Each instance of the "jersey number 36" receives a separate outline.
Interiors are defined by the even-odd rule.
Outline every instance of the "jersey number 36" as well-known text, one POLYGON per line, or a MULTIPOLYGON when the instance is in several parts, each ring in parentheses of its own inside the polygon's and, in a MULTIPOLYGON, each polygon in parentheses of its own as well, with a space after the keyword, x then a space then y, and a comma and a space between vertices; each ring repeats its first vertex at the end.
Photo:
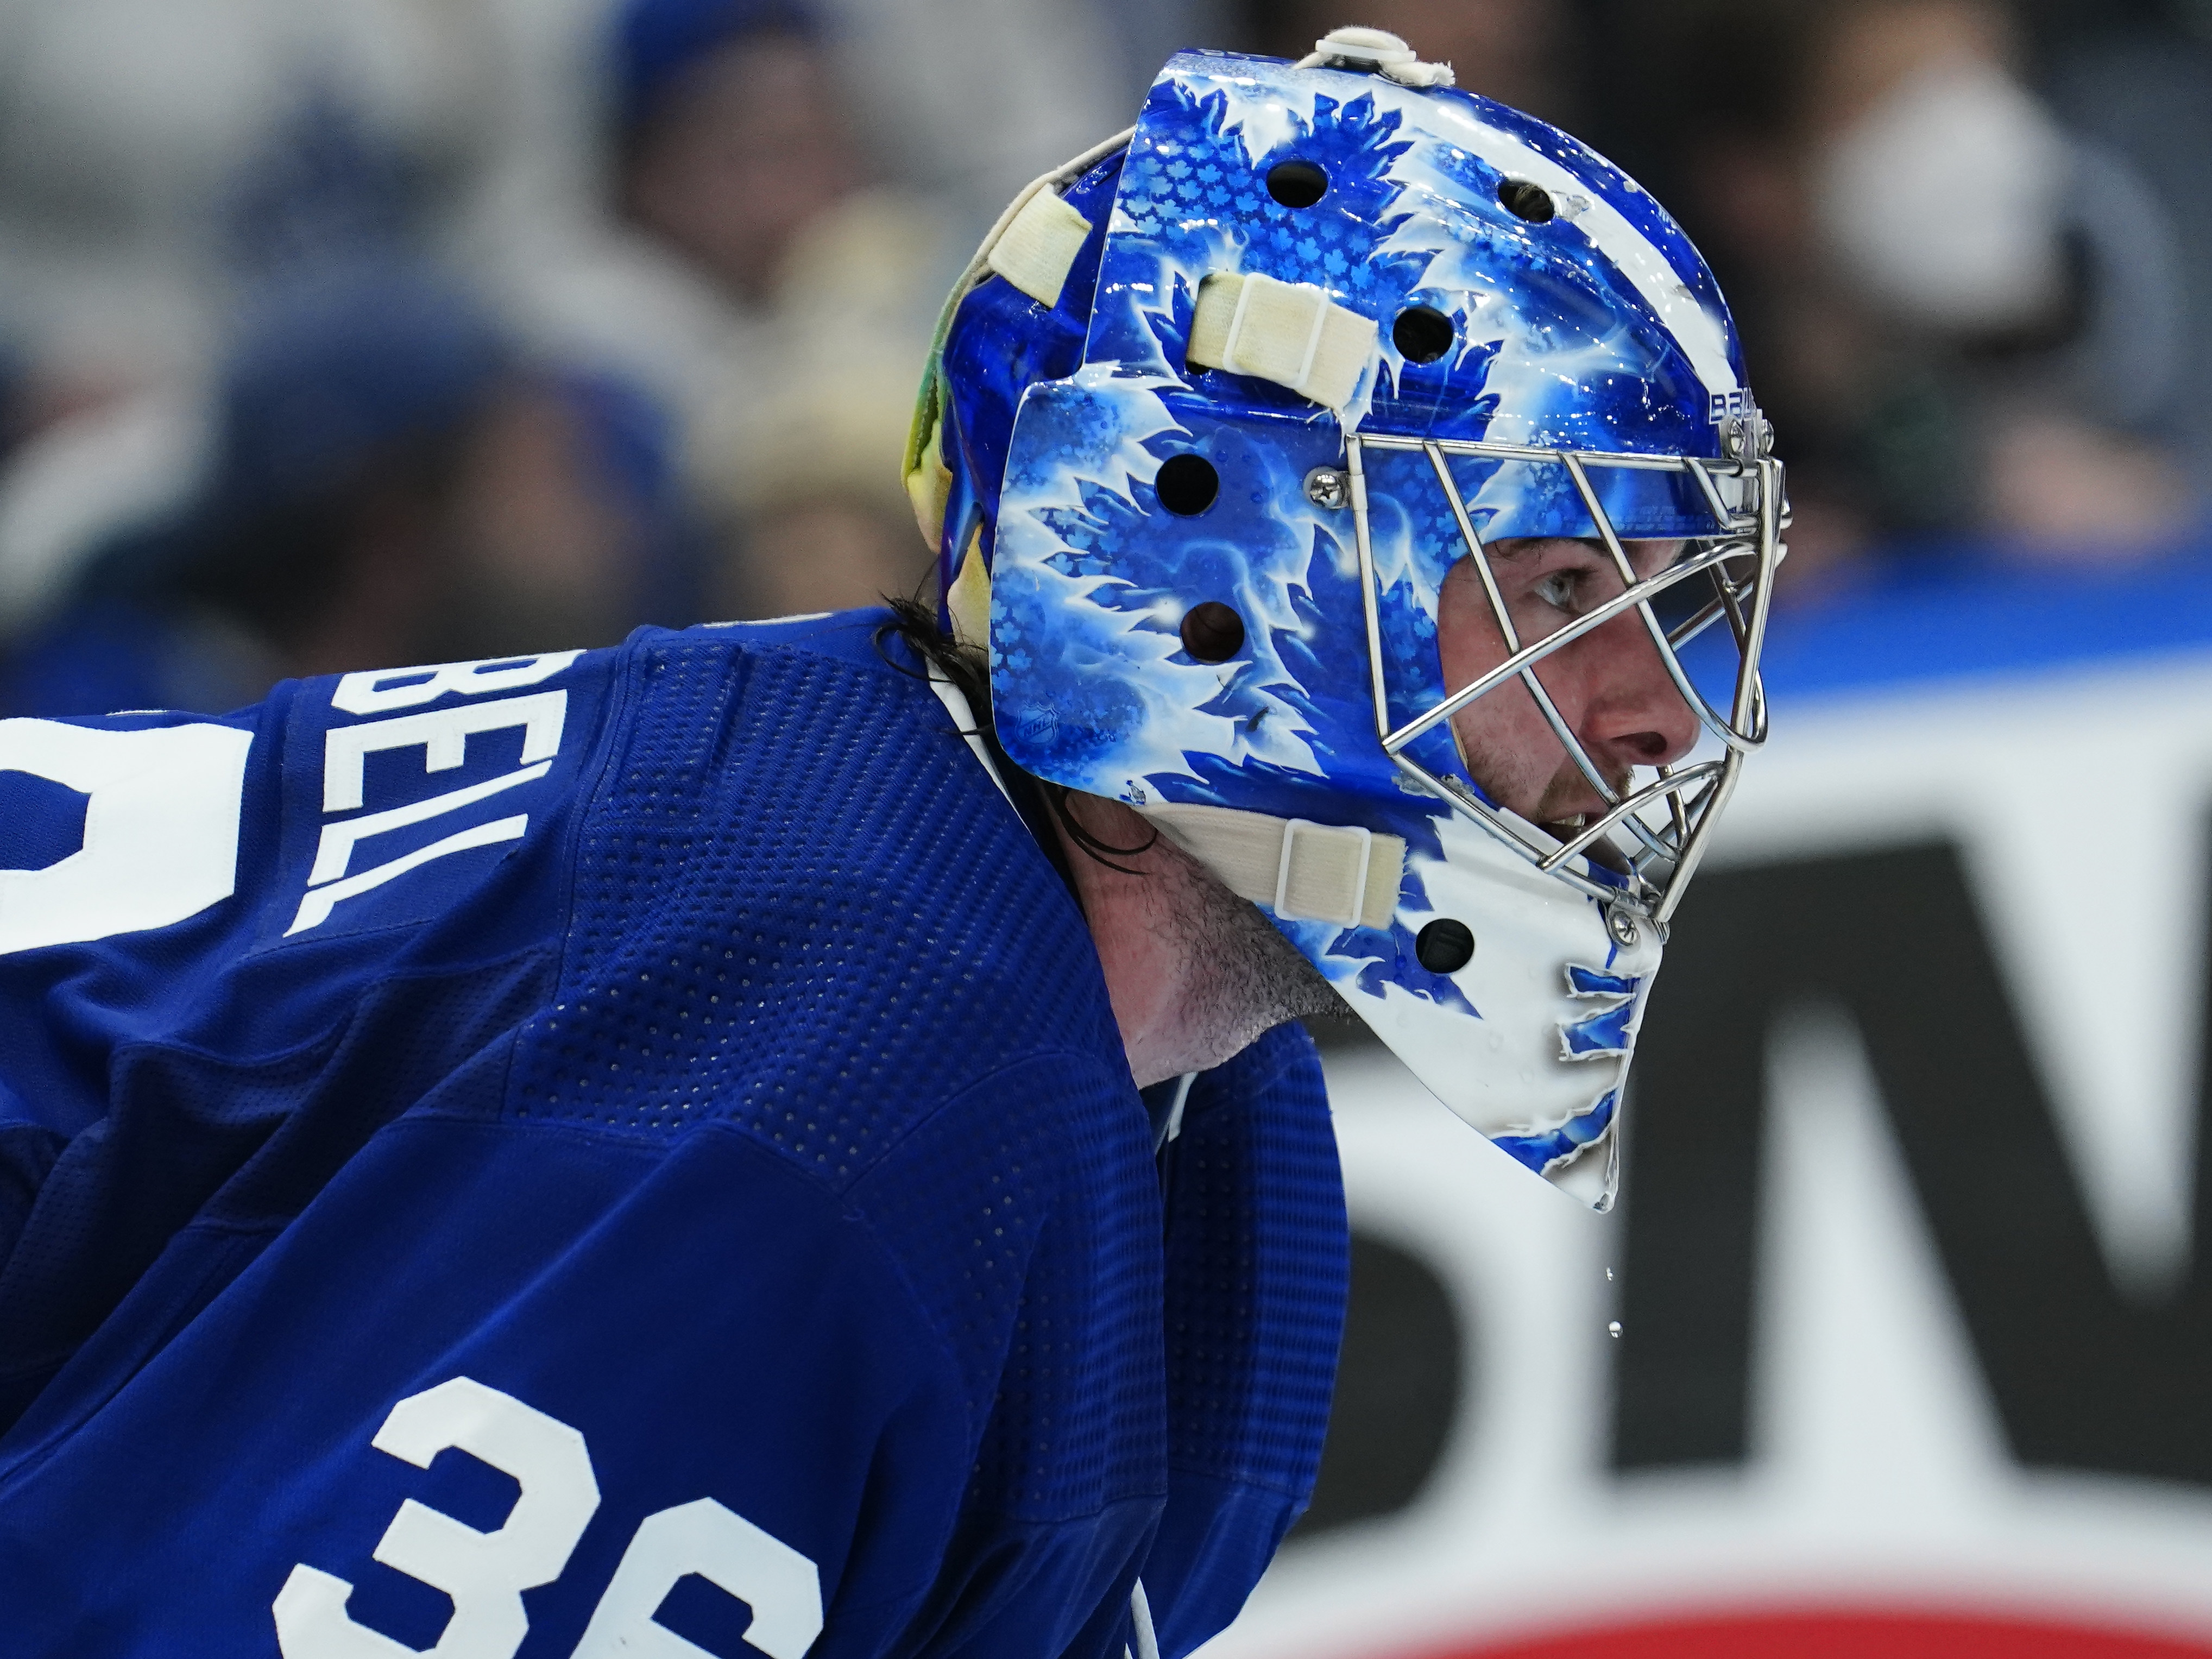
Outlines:
MULTIPOLYGON (((426 1469, 441 1450, 458 1447, 514 1478, 521 1492, 502 1527, 483 1533, 411 1499, 404 1501, 373 1552, 373 1559, 447 1594, 454 1612, 431 1653, 440 1659, 512 1659, 529 1629, 520 1592, 557 1578, 601 1500, 585 1440, 578 1430, 465 1376, 399 1401, 372 1440, 374 1448, 426 1469)), ((775 1659, 801 1659, 823 1625, 818 1574, 814 1562, 710 1498, 652 1513, 638 1525, 571 1658, 713 1659, 654 1620, 655 1609, 680 1579, 696 1573, 750 1604, 754 1615, 744 1639, 775 1659)), ((279 1644, 285 1659, 413 1659, 419 1652, 353 1620, 346 1609, 353 1585, 304 1563, 295 1566, 272 1605, 279 1644)))

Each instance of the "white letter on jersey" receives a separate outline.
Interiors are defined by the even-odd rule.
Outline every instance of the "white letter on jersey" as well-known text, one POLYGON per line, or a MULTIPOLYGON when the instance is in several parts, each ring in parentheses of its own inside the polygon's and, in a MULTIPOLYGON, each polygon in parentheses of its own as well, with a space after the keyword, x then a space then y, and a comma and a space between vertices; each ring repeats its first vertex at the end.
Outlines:
MULTIPOLYGON (((511 1659, 528 1631, 520 1592, 557 1577, 600 1501, 584 1437, 576 1430, 471 1378, 458 1377, 398 1402, 373 1440, 375 1448, 426 1468, 441 1450, 457 1446, 514 1477, 521 1492, 503 1526, 483 1534, 409 1498, 403 1504, 373 1553, 374 1559, 448 1594, 455 1609, 432 1653, 441 1659, 511 1659)), ((272 1606, 284 1659, 402 1659, 417 1652, 353 1620, 344 1608, 352 1584, 303 1564, 295 1566, 272 1606)))
POLYGON ((551 762, 542 762, 520 770, 420 801, 325 825, 321 833, 317 857, 307 878, 311 885, 333 880, 346 874, 355 847, 363 839, 454 811, 520 784, 538 781, 548 774, 551 762))
POLYGON ((88 795, 82 849, 40 871, 0 871, 0 954, 155 928, 186 920, 231 895, 235 885, 239 826, 251 732, 202 723, 122 732, 27 718, 0 720, 0 768, 46 778, 88 795))
POLYGON ((385 714, 429 702, 448 692, 471 696, 520 689, 539 683, 572 665, 583 653, 579 649, 523 658, 489 659, 450 664, 354 673, 343 676, 332 695, 332 707, 356 714, 385 714))
POLYGON ((362 805, 365 761, 369 753, 419 745, 426 749, 425 771, 451 770, 464 763, 467 738, 477 733, 519 726, 526 731, 520 759, 525 767, 557 754, 564 723, 568 693, 560 690, 484 703, 462 704, 422 714, 332 728, 326 732, 324 808, 325 813, 357 809, 362 805))
POLYGON ((814 1562, 711 1498, 702 1498, 648 1516, 638 1528, 571 1659, 711 1659, 703 1650, 654 1621, 653 1613, 676 1583, 697 1573, 750 1605, 754 1615, 743 1639, 775 1659, 801 1659, 824 1623, 818 1576, 814 1562))
POLYGON ((547 775, 551 763, 541 762, 528 768, 420 802, 341 821, 324 827, 309 884, 286 937, 319 926, 329 918, 338 902, 372 890, 436 858, 471 848, 522 838, 527 829, 527 815, 518 814, 465 830, 392 860, 346 878, 355 845, 366 838, 453 811, 520 784, 535 781, 547 775))

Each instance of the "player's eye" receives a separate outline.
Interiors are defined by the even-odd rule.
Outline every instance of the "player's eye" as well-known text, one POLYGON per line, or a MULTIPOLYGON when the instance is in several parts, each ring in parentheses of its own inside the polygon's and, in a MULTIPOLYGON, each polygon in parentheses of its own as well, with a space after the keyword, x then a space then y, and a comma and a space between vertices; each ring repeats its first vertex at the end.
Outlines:
POLYGON ((1583 573, 1570 568, 1551 571, 1538 580, 1534 588, 1535 595, 1543 602, 1559 610, 1571 613, 1577 610, 1582 584, 1583 573))

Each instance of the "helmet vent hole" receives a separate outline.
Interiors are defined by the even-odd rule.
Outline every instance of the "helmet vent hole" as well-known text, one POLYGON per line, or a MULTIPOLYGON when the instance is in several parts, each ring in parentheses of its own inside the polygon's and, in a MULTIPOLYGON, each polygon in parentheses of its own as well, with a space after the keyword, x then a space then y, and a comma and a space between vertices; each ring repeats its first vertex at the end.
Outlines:
POLYGON ((1212 465, 1199 454, 1186 453, 1172 456, 1161 465, 1154 483, 1160 503, 1169 511, 1181 516, 1194 516, 1206 511, 1215 501, 1219 489, 1219 477, 1212 465))
POLYGON ((1552 196, 1541 186, 1531 181, 1508 178, 1501 181, 1498 193, 1499 203, 1509 211, 1527 222, 1539 223, 1549 222, 1555 216, 1556 208, 1552 196))
POLYGON ((1456 336, 1451 319, 1437 309, 1424 305, 1407 308, 1397 316, 1392 328, 1392 343, 1408 362, 1423 365, 1438 360, 1451 349, 1456 336))
POLYGON ((1317 203, 1328 190, 1328 177, 1323 169, 1313 162, 1293 159, 1276 165, 1267 175, 1267 187, 1272 198, 1285 207, 1295 210, 1307 208, 1317 203))
POLYGON ((1196 605, 1185 615, 1178 632, 1185 648, 1193 658, 1204 662, 1222 662, 1237 655, 1243 647, 1247 633, 1242 617, 1234 608, 1220 602, 1209 600, 1196 605))
POLYGON ((1449 974, 1465 966, 1475 952, 1475 939, 1470 928, 1461 921, 1440 917, 1425 925, 1415 938, 1415 954, 1422 967, 1436 974, 1449 974))

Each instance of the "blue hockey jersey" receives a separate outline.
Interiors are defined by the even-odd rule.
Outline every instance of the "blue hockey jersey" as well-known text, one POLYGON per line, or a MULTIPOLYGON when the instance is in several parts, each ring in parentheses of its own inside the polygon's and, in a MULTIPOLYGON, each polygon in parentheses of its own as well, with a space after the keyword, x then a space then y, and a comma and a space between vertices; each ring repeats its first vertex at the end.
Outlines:
POLYGON ((775 1659, 1120 1654, 1139 1572, 1170 1656, 1231 1620, 1311 1488, 1342 1317, 1346 1237, 1333 1143, 1311 1044, 1286 1027, 1195 1084, 1164 1172, 1121 1053, 1094 950, 1068 890, 877 611, 800 623, 640 634, 618 648, 289 684, 239 714, 0 722, 0 1654, 459 1656, 767 1652, 775 1659))

